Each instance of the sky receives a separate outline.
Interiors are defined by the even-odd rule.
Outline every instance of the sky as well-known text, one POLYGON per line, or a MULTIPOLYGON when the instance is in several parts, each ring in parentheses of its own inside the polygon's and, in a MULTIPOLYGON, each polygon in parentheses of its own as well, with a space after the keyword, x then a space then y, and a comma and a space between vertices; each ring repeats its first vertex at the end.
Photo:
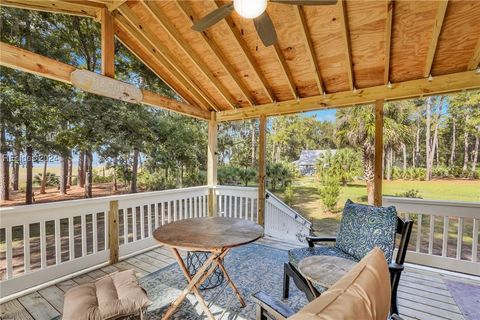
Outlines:
POLYGON ((317 120, 322 121, 327 121, 331 122, 335 121, 336 111, 335 109, 326 109, 328 110, 314 111, 305 113, 305 115, 310 116, 316 115, 317 120))

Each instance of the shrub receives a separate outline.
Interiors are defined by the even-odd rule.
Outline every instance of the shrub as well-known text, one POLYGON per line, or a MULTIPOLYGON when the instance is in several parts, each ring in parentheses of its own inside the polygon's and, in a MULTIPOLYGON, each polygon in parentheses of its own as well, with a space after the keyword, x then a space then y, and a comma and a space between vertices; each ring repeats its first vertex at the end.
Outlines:
POLYGON ((415 198, 422 199, 422 197, 419 191, 415 189, 411 189, 404 192, 398 193, 395 194, 395 197, 415 198))
POLYGON ((255 169, 251 168, 239 168, 238 173, 238 177, 240 180, 244 185, 244 186, 248 186, 248 183, 253 180, 257 176, 257 172, 255 169))
POLYGON ((165 181, 164 174, 160 172, 156 171, 152 173, 151 173, 147 171, 142 171, 138 174, 137 181, 137 185, 142 189, 150 191, 163 190, 167 187, 165 181))
POLYGON ((340 185, 339 178, 333 175, 327 175, 322 176, 322 187, 319 188, 320 197, 326 209, 332 212, 335 208, 339 199, 340 193, 340 185))
POLYGON ((318 161, 316 165, 317 173, 318 178, 321 179, 322 175, 327 171, 328 171, 337 176, 338 178, 344 186, 349 182, 353 181, 355 177, 361 173, 361 158, 359 153, 349 148, 347 148, 338 150, 334 155, 329 151, 322 157, 318 161))
POLYGON ((239 177, 239 168, 234 166, 223 166, 218 168, 217 174, 217 178, 220 184, 227 185, 234 185, 238 184, 240 180, 239 177))
POLYGON ((441 165, 442 166, 435 166, 432 170, 432 176, 440 178, 445 178, 451 176, 449 168, 445 166, 441 165))
POLYGON ((93 183, 106 183, 113 182, 113 175, 107 175, 105 176, 94 173, 93 176, 93 183))
POLYGON ((277 163, 267 164, 266 172, 267 180, 273 192, 279 186, 284 188, 291 184, 292 180, 297 176, 298 176, 298 172, 296 168, 291 164, 277 163))
MULTIPOLYGON (((46 186, 48 187, 59 186, 59 177, 54 174, 55 173, 47 172, 46 175, 46 186)), ((36 185, 41 185, 42 179, 43 174, 41 173, 34 175, 33 184, 36 185)))
POLYGON ((285 189, 284 196, 284 201, 287 205, 291 206, 293 204, 294 196, 294 192, 293 187, 289 186, 285 189))
POLYGON ((393 166, 392 169, 392 178, 393 180, 402 179, 404 177, 404 173, 402 169, 396 166, 393 166))

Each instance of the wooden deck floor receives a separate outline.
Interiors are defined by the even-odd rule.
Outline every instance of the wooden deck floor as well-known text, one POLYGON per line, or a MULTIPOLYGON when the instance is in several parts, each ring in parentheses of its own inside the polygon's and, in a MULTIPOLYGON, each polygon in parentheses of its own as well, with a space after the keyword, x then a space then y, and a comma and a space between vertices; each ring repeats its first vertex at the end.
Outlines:
MULTIPOLYGON (((164 247, 160 247, 120 262, 114 265, 101 268, 29 294, 0 305, 0 319, 31 320, 48 320, 60 317, 63 307, 63 295, 70 287, 89 282, 113 272, 134 268, 139 278, 175 262, 170 251, 164 247)), ((405 319, 423 319, 427 320, 446 319, 465 319, 444 282, 449 280, 480 285, 480 280, 463 278, 452 274, 445 274, 411 266, 407 266, 402 278, 399 289, 399 300, 401 316, 405 319)), ((267 239, 261 239, 262 244, 285 250, 292 249, 293 245, 267 239)))

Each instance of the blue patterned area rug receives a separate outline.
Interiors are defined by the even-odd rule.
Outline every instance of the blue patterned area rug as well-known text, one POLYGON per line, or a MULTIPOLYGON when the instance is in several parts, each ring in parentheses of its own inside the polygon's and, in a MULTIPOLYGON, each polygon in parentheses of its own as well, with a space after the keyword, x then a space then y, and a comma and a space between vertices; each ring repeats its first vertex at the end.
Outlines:
MULTIPOLYGON (((237 298, 229 286, 225 283, 217 288, 201 291, 216 319, 255 319, 255 305, 251 298, 253 294, 259 291, 265 291, 273 297, 280 299, 282 294, 283 270, 283 265, 288 259, 287 251, 277 249, 257 244, 251 244, 232 249, 226 257, 225 262, 226 269, 248 305, 242 309, 237 298)), ((149 308, 146 315, 146 319, 159 319, 171 302, 177 297, 187 284, 184 276, 177 264, 173 264, 160 270, 143 277, 139 281, 153 303, 149 308)), ((186 320, 202 319, 206 318, 197 300, 193 294, 189 294, 172 318, 186 320)), ((304 295, 291 283, 290 298, 285 302, 295 310, 298 310, 308 302, 304 295)))
POLYGON ((467 320, 476 320, 480 319, 480 286, 474 285, 453 281, 445 281, 446 284, 455 301, 460 309, 467 320))

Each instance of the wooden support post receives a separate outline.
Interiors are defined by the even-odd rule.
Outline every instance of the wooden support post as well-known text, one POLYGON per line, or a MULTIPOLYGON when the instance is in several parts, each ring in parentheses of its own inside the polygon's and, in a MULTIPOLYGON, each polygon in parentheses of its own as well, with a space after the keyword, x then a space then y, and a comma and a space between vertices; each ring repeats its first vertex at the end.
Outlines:
POLYGON ((217 199, 216 195, 217 175, 217 126, 216 113, 211 111, 211 118, 209 122, 208 131, 208 153, 207 176, 207 181, 209 193, 208 199, 209 207, 209 211, 208 209, 209 216, 216 216, 218 212, 217 211, 217 199))
POLYGON ((259 145, 258 168, 258 176, 259 180, 258 191, 258 224, 264 226, 265 220, 265 209, 266 187, 265 179, 266 175, 266 156, 265 158, 266 150, 266 116, 260 116, 259 133, 259 145))
POLYGON ((101 10, 101 53, 102 65, 101 63, 102 74, 108 77, 115 78, 114 61, 114 35, 113 18, 111 14, 106 7, 101 10))
POLYGON ((110 201, 110 207, 108 215, 108 231, 109 237, 108 242, 109 240, 110 258, 110 264, 118 263, 119 259, 119 240, 118 235, 119 231, 118 224, 118 200, 113 200, 115 201, 110 201))
POLYGON ((383 108, 384 100, 377 100, 375 103, 375 152, 374 175, 374 206, 382 206, 382 190, 383 168, 383 162, 382 158, 383 154, 383 127, 384 123, 383 118, 383 108))

